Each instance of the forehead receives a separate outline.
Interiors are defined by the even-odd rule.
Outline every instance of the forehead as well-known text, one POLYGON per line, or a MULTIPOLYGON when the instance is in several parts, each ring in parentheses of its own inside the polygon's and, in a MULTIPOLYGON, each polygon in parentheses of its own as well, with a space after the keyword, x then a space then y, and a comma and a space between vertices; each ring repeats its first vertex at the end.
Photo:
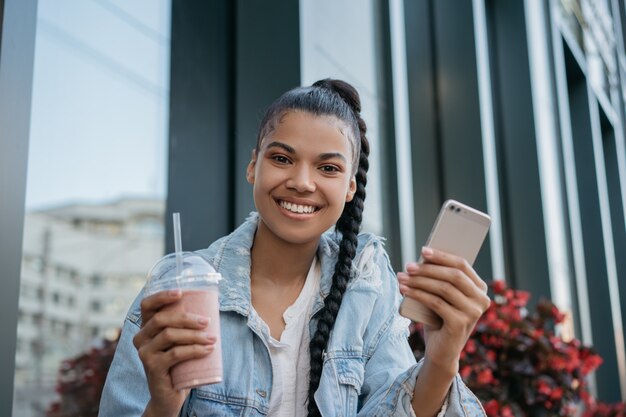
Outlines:
POLYGON ((352 156, 352 144, 350 139, 349 130, 345 123, 333 116, 325 115, 315 115, 307 112, 299 111, 289 111, 280 117, 273 128, 265 138, 264 137, 260 146, 263 151, 272 140, 278 140, 290 144, 296 149, 315 151, 319 153, 332 152, 342 152, 349 160, 352 156))

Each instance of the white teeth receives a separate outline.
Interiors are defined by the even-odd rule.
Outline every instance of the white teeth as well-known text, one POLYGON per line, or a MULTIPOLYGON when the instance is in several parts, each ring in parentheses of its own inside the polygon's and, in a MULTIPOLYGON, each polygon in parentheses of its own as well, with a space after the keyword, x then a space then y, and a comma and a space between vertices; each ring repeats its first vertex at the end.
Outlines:
POLYGON ((311 213, 315 211, 315 207, 306 205, 299 205, 284 201, 280 201, 280 206, 294 213, 311 213))

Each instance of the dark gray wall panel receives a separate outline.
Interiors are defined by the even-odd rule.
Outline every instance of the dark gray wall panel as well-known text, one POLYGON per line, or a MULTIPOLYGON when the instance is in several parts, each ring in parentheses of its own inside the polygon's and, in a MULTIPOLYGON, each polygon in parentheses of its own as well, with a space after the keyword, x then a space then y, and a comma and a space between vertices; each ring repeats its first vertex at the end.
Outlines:
MULTIPOLYGON (((570 76, 569 95, 575 158, 576 165, 581 219, 583 227, 584 252, 588 282, 587 286, 590 305, 594 348, 599 352, 605 362, 596 372, 596 380, 599 398, 605 401, 620 401, 620 392, 615 343, 612 320, 604 242, 600 214, 600 205, 597 179, 592 140, 592 133, 589 106, 589 98, 585 81, 582 77, 570 76)), ((568 71, 581 71, 572 65, 568 71)))
POLYGON ((234 224, 232 190, 233 55, 233 6, 229 0, 209 1, 172 1, 170 112, 169 164, 166 227, 166 251, 173 251, 171 212, 181 211, 183 248, 190 250, 206 247, 209 243, 232 230, 234 224))
POLYGON ((300 64, 299 5, 298 1, 282 0, 268 2, 261 0, 244 0, 239 2, 236 13, 237 35, 236 73, 235 160, 234 165, 235 223, 240 224, 254 207, 251 185, 246 181, 246 168, 251 156, 251 152, 255 145, 258 128, 264 109, 275 99, 289 89, 299 86, 301 77, 300 64))
POLYGON ((626 227, 624 215, 624 202, 622 199, 620 179, 614 130, 613 132, 612 126, 606 126, 603 130, 603 139, 607 184, 609 195, 610 212, 613 235, 615 256, 620 296, 619 296, 622 319, 622 332, 626 335, 626 292, 626 227))
POLYGON ((2 285, 0 296, 0 333, 2 337, 0 350, 0 416, 11 416, 12 412, 16 338, 16 332, 18 317, 18 300, 19 296, 27 164, 30 123, 32 83, 36 27, 37 0, 0 0, 0 257, 0 274, 2 285))
MULTIPOLYGON (((405 15, 407 66, 413 171, 413 184, 415 215, 415 235, 419 246, 427 238, 437 213, 443 201, 450 197, 487 212, 486 189, 480 120, 472 3, 443 0, 404 1, 405 15)), ((484 279, 492 280, 490 244, 487 239, 476 262, 476 268, 484 279)))
MULTIPOLYGON (((444 199, 453 198, 483 211, 487 212, 486 187, 482 146, 482 134, 480 120, 477 70, 472 3, 452 0, 438 0, 432 2, 435 40, 434 51, 436 71, 435 83, 437 99, 440 149, 440 181, 442 181, 442 195, 444 199)), ((484 279, 491 280, 492 272, 489 240, 487 240, 476 261, 476 268, 484 279)))
MULTIPOLYGON (((626 316, 626 255, 626 228, 624 220, 623 202, 620 187, 620 179, 615 142, 616 138, 614 129, 606 117, 606 115, 600 110, 604 160, 608 193, 608 198, 612 235, 614 248, 615 264, 617 274, 620 306, 622 318, 622 325, 621 332, 626 332, 626 322, 623 321, 626 316)), ((611 401, 617 401, 621 399, 619 395, 611 401)), ((614 331, 608 334, 614 335, 614 331)), ((615 354, 618 354, 617 349, 615 354)))
POLYGON ((499 164, 500 187, 506 272, 510 283, 517 288, 531 291, 534 302, 540 297, 551 297, 546 243, 541 196, 534 118, 523 2, 503 2, 495 1, 486 1, 490 39, 493 85, 497 148, 499 164))
POLYGON ((433 22, 433 9, 432 2, 428 0, 405 1, 406 40, 407 58, 407 74, 409 89, 409 111, 411 134, 411 147, 413 166, 413 184, 415 216, 415 234, 418 246, 426 242, 433 222, 444 199, 442 187, 442 175, 439 152, 439 141, 440 133, 438 113, 437 79, 438 75, 436 61, 435 36, 433 22))

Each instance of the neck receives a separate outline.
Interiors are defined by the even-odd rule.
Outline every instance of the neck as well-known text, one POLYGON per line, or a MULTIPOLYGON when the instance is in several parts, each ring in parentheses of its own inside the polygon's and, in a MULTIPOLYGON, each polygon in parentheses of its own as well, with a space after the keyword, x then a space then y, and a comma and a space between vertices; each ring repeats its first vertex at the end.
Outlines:
POLYGON ((260 219, 251 250, 251 276, 253 280, 258 279, 269 280, 276 284, 288 284, 296 282, 302 282, 306 277, 317 251, 319 240, 298 244, 287 242, 270 232, 264 222, 260 219))

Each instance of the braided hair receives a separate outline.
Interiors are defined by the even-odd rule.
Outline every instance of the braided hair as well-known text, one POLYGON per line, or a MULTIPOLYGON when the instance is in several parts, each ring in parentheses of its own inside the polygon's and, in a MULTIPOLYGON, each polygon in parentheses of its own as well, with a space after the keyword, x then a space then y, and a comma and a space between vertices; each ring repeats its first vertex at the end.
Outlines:
POLYGON ((340 232, 342 236, 330 290, 324 301, 324 305, 317 315, 318 319, 317 328, 310 342, 310 377, 308 397, 308 411, 309 417, 321 416, 314 399, 314 395, 319 386, 323 364, 323 354, 328 344, 329 338, 351 275, 352 262, 355 256, 358 243, 357 237, 362 223, 362 216, 366 194, 365 188, 367 183, 366 175, 369 168, 369 144, 365 135, 366 131, 366 124, 360 116, 361 104, 357 91, 350 85, 342 81, 322 80, 313 85, 330 89, 340 95, 352 110, 357 121, 359 145, 358 162, 355 174, 356 184, 356 190, 352 200, 346 204, 342 213, 336 224, 336 230, 340 232))
POLYGON ((307 403, 309 417, 316 417, 321 415, 313 398, 319 386, 323 365, 323 354, 326 349, 345 292, 351 277, 351 268, 358 244, 357 238, 361 225, 366 193, 365 188, 367 180, 369 145, 366 135, 366 124, 360 116, 361 106, 359 95, 355 88, 341 80, 324 79, 316 82, 310 87, 301 87, 289 91, 279 98, 268 108, 262 121, 255 150, 259 151, 262 139, 271 133, 284 114, 291 110, 300 110, 316 115, 334 116, 347 125, 352 152, 352 172, 356 181, 356 190, 351 201, 346 204, 342 213, 336 224, 336 230, 342 236, 330 290, 324 301, 324 307, 315 315, 318 321, 316 330, 310 342, 310 378, 307 403))

